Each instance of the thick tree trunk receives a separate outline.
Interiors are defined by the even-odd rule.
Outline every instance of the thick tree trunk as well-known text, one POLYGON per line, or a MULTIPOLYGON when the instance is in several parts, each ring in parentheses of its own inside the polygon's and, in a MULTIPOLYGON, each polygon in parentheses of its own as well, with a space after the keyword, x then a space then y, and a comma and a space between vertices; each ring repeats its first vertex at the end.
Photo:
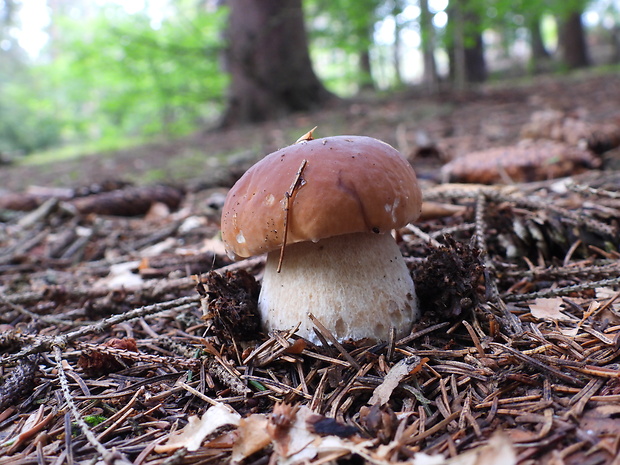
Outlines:
POLYGON ((295 111, 303 111, 318 107, 334 97, 326 90, 313 71, 309 54, 301 0, 233 0, 228 2, 230 9, 228 36, 227 66, 231 76, 227 110, 223 119, 223 125, 232 125, 247 122, 256 122, 276 118, 295 111))
POLYGON ((484 55, 484 49, 482 37, 481 33, 476 33, 475 36, 470 38, 472 44, 465 47, 464 51, 465 53, 465 58, 466 78, 467 82, 474 83, 484 82, 487 77, 486 61, 484 55))
POLYGON ((585 67, 589 65, 589 60, 587 47, 583 25, 581 19, 581 11, 573 11, 560 21, 560 46, 564 63, 570 69, 585 67))

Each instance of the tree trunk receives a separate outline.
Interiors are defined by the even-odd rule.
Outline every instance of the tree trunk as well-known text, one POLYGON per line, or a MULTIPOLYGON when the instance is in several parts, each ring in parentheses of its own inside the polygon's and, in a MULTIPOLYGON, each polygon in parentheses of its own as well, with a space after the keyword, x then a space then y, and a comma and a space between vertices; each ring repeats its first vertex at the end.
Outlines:
POLYGON ((375 87, 374 82, 372 75, 372 67, 371 63, 370 52, 368 48, 360 52, 359 59, 360 72, 361 74, 360 90, 374 90, 375 87))
POLYGON ((545 46, 541 31, 541 19, 539 14, 530 17, 527 22, 530 39, 530 46, 531 56, 530 61, 531 69, 535 72, 541 71, 543 67, 541 64, 549 60, 551 55, 545 46))
POLYGON ((480 24, 479 15, 472 7, 470 0, 461 0, 457 2, 451 2, 448 9, 449 19, 452 23, 453 41, 450 55, 450 74, 453 80, 455 88, 461 90, 465 87, 467 83, 482 82, 486 80, 487 73, 482 36, 482 32, 476 25, 480 24))
POLYGON ((470 83, 475 83, 484 82, 487 77, 487 72, 486 63, 484 55, 484 47, 481 33, 477 32, 470 37, 468 43, 464 49, 465 55, 466 80, 470 83))
POLYGON ((611 34, 613 53, 611 61, 613 63, 620 63, 620 26, 616 25, 612 27, 611 34))
POLYGON ((541 31, 541 19, 538 15, 529 21, 530 44, 532 56, 534 60, 546 59, 550 57, 550 54, 546 48, 543 39, 541 31))
POLYGON ((421 41, 423 57, 423 63, 424 67, 422 81, 431 91, 437 88, 439 79, 438 78, 436 63, 434 54, 435 50, 435 31, 432 22, 432 18, 428 6, 428 0, 420 0, 420 19, 421 41))
POLYGON ((566 66, 571 69, 589 66, 589 60, 583 25, 581 19, 581 11, 573 11, 560 21, 560 33, 559 37, 563 60, 566 66))
POLYGON ((224 126, 248 122, 256 122, 276 118, 295 111, 303 111, 318 107, 335 97, 326 90, 313 71, 309 54, 301 0, 233 0, 228 2, 230 9, 229 25, 227 33, 228 47, 226 58, 231 79, 227 110, 222 122, 224 126))

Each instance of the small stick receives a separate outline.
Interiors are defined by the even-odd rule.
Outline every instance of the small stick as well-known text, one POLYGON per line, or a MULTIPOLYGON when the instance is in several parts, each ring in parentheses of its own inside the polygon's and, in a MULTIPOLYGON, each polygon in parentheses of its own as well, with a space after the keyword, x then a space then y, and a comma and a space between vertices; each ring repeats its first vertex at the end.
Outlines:
POLYGON ((277 273, 280 273, 284 256, 284 252, 287 240, 290 211, 290 200, 301 186, 303 170, 307 164, 307 160, 303 159, 301 164, 290 187, 289 191, 285 192, 285 207, 284 209, 285 213, 283 229, 284 229, 284 233, 283 242, 280 250, 280 254, 277 269, 277 273))
POLYGON ((352 366, 358 370, 361 370, 361 366, 344 348, 337 340, 333 335, 312 313, 308 313, 309 318, 323 336, 330 341, 345 358, 352 366))
POLYGON ((69 384, 62 363, 62 348, 58 345, 53 346, 54 357, 60 383, 61 391, 72 415, 88 441, 97 451, 105 463, 116 465, 131 465, 131 463, 127 460, 123 454, 117 451, 110 451, 98 440, 84 420, 76 404, 70 391, 69 384))

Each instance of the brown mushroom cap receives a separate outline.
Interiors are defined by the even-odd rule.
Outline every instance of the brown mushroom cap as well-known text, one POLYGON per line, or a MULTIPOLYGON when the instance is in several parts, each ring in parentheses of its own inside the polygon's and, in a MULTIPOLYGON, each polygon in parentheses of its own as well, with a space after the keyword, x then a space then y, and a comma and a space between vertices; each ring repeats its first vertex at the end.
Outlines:
POLYGON ((271 251, 282 246, 286 213, 286 194, 290 189, 304 160, 306 160, 299 183, 289 202, 289 213, 287 243, 314 241, 340 235, 361 232, 383 233, 402 226, 418 218, 421 210, 422 196, 414 170, 395 148, 379 140, 362 136, 336 136, 297 143, 268 155, 248 170, 231 189, 224 204, 221 227, 223 240, 228 250, 241 258, 271 251))

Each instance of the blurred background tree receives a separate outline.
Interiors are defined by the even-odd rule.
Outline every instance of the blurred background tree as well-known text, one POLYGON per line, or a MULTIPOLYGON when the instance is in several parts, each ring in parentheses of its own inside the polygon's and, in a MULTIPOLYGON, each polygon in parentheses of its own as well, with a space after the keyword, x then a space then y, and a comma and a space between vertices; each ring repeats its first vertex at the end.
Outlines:
POLYGON ((56 146, 90 142, 124 144, 156 136, 171 137, 223 123, 234 124, 282 117, 289 113, 323 106, 335 96, 346 98, 362 93, 387 92, 412 86, 424 86, 424 90, 464 89, 490 79, 504 79, 542 72, 561 72, 586 66, 616 63, 620 60, 620 0, 359 0, 0 0, 0 153, 13 157, 56 146))
POLYGON ((306 111, 319 107, 333 98, 317 77, 311 63, 301 0, 231 0, 227 3, 230 10, 229 22, 227 30, 226 69, 232 76, 228 94, 228 104, 222 123, 228 126, 248 122, 257 122, 284 116, 295 111, 306 111))

